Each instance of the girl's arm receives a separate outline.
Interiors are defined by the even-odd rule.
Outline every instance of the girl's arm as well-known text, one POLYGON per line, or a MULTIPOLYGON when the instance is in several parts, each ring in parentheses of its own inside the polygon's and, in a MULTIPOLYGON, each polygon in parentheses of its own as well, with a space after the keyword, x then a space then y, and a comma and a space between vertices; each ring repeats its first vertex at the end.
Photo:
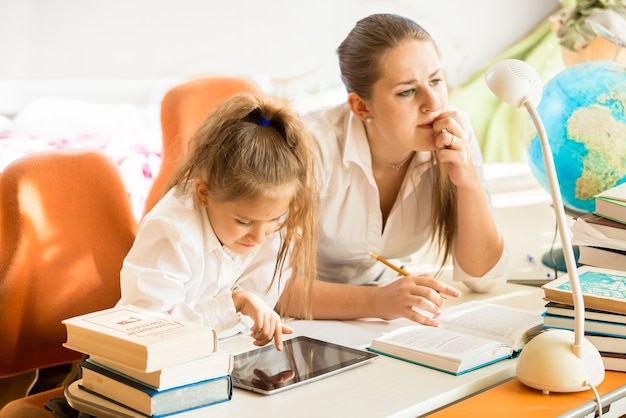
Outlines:
POLYGON ((218 288, 218 277, 213 277, 211 283, 204 283, 204 247, 200 239, 182 229, 174 222, 164 218, 144 219, 133 245, 124 261, 120 274, 121 296, 120 303, 129 303, 148 309, 168 313, 175 317, 214 327, 219 332, 234 326, 239 322, 230 291, 218 288))

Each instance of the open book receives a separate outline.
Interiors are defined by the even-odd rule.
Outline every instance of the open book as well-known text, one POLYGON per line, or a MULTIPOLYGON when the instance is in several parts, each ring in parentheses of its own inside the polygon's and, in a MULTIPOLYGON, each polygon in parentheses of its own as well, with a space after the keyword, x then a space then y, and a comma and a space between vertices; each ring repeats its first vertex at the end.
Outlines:
POLYGON ((477 301, 461 304, 445 310, 437 319, 440 323, 439 327, 424 326, 419 324, 403 327, 374 339, 368 350, 425 366, 431 368, 457 375, 509 358, 515 357, 531 337, 542 331, 543 318, 541 314, 510 307, 477 301))

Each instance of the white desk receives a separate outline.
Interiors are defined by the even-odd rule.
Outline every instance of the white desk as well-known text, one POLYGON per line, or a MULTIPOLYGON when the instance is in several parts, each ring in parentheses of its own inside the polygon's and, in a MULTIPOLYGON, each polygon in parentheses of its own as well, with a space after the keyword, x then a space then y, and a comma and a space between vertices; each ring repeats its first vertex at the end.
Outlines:
MULTIPOLYGON (((235 388, 231 401, 209 407, 203 411, 209 416, 230 417, 252 416, 256 418, 340 416, 381 417, 416 417, 509 379, 515 375, 515 360, 508 360, 459 376, 455 376, 380 355, 374 362, 307 385, 267 397, 235 388)), ((295 328, 297 333, 345 345, 362 348, 368 344, 375 336, 407 323, 406 321, 357 320, 353 321, 294 321, 289 324, 295 328)), ((468 291, 458 300, 447 300, 446 305, 479 299, 540 312, 543 308, 542 292, 540 288, 506 283, 499 285, 489 294, 475 294, 468 291)), ((74 385, 67 394, 70 403, 76 408, 100 417, 140 417, 140 415, 123 415, 118 411, 107 414, 99 412, 90 406, 90 397, 81 391, 74 385)), ((255 348, 248 336, 239 336, 220 343, 220 348, 237 353, 255 348)))

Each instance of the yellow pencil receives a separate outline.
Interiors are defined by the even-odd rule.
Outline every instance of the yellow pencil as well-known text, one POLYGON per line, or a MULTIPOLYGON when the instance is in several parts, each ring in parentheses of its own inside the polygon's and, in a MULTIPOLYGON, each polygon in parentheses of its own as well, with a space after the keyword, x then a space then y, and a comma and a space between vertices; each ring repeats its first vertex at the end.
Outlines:
POLYGON ((401 268, 396 266, 383 257, 373 252, 370 252, 371 256, 378 261, 382 262, 382 263, 404 276, 408 276, 410 274, 401 268))
MULTIPOLYGON (((371 252, 371 257, 384 264, 400 274, 404 276, 409 276, 409 273, 393 264, 383 257, 373 252, 371 252)), ((444 295, 439 295, 444 299, 446 299, 444 295)))

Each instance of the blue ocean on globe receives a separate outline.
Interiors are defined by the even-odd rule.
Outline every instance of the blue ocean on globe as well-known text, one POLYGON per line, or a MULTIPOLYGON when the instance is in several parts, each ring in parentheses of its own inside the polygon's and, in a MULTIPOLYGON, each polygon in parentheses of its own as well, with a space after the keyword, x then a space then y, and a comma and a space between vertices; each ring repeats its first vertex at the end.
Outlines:
MULTIPOLYGON (((596 209, 594 196, 603 191, 626 181, 626 65, 611 61, 589 61, 568 68, 557 74, 545 84, 541 101, 537 110, 544 124, 554 159, 564 206, 576 212, 592 212, 596 209)), ((530 120, 524 124, 523 136, 527 142, 527 158, 531 171, 543 188, 550 190, 543 160, 540 142, 535 129, 530 120)))

